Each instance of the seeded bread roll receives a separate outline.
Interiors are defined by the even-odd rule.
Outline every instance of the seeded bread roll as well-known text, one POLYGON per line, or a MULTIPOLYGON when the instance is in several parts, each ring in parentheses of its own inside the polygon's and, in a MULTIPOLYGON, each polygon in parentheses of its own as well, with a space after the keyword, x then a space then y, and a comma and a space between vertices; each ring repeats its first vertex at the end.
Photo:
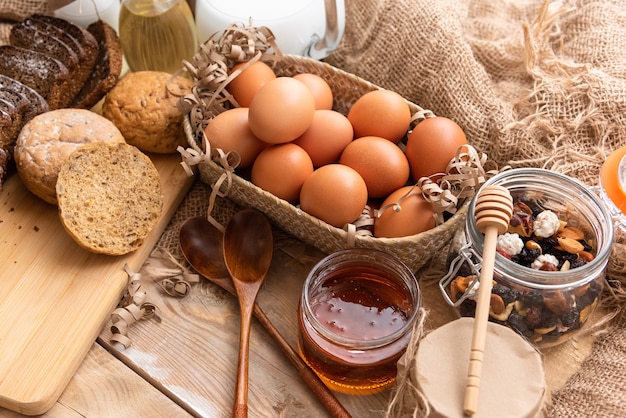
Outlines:
POLYGON ((66 159, 60 170, 56 187, 60 220, 68 233, 80 246, 92 252, 111 255, 122 255, 133 251, 140 247, 145 238, 154 227, 162 211, 163 199, 159 173, 150 159, 136 147, 123 143, 92 143, 79 148, 66 159))
POLYGON ((154 71, 141 71, 125 74, 107 94, 103 103, 102 114, 113 122, 120 130, 128 143, 136 146, 143 151, 163 154, 174 153, 179 145, 185 146, 186 140, 182 124, 184 115, 178 110, 176 105, 180 96, 190 92, 192 84, 191 80, 179 76, 168 83, 171 77, 169 73, 154 71))
POLYGON ((22 129, 16 141, 14 158, 16 163, 18 174, 26 186, 31 192, 50 204, 57 204, 55 187, 59 170, 66 158, 76 149, 86 144, 96 142, 111 142, 118 143, 125 142, 122 134, 109 120, 91 111, 83 109, 57 109, 39 115, 30 120, 22 129))

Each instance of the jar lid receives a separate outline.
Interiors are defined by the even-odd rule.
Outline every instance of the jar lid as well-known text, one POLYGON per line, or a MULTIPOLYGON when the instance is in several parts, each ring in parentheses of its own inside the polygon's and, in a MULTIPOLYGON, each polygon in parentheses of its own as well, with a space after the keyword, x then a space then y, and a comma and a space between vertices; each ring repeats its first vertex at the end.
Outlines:
MULTIPOLYGON (((526 418, 538 416, 548 396, 542 360, 539 352, 517 333, 504 326, 490 322, 488 324, 477 411, 473 418, 507 417, 526 418)), ((433 417, 464 418, 463 405, 472 339, 474 318, 462 317, 434 330, 421 340, 413 364, 417 386, 429 403, 433 417)))
POLYGON ((626 214, 626 145, 616 150, 609 155, 601 167, 600 176, 601 182, 605 192, 608 197, 623 214, 626 214))

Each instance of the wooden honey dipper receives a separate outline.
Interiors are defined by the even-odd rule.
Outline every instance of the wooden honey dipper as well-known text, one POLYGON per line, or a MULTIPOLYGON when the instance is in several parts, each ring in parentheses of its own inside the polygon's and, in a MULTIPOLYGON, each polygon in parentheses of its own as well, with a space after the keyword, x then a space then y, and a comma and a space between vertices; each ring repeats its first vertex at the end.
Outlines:
POLYGON ((463 409, 465 414, 470 416, 476 413, 477 407, 488 322, 493 273, 495 260, 497 236, 507 231, 512 214, 513 205, 511 196, 508 190, 501 186, 486 186, 480 191, 476 201, 475 212, 477 229, 484 234, 483 257, 480 275, 479 288, 471 346, 470 357, 463 409))

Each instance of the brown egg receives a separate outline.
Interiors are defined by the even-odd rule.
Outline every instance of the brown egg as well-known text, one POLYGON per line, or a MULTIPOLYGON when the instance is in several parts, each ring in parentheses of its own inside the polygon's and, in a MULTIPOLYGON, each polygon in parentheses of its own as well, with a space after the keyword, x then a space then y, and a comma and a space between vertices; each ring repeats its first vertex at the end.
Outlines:
POLYGON ((375 220, 374 227, 374 236, 378 238, 398 238, 418 234, 435 227, 434 211, 431 204, 423 197, 420 189, 415 186, 405 186, 391 193, 381 206, 382 214, 375 220), (396 211, 393 207, 386 207, 394 203, 399 203, 400 210, 396 211))
POLYGON ((411 169, 411 173, 412 179, 416 182, 422 177, 427 177, 440 173, 444 173, 450 161, 454 158, 459 147, 467 144, 467 139, 465 134, 461 128, 452 120, 444 117, 434 117, 425 119, 417 124, 415 128, 409 134, 406 146, 406 153, 411 169))
POLYGON ((258 155, 252 166, 251 175, 251 179, 252 183, 280 198, 292 203, 298 202, 301 188, 306 179, 310 176, 313 171, 313 165, 309 156, 301 147, 291 143, 273 145, 266 148, 258 155))
POLYGON ((325 109, 328 110, 332 109, 333 103, 333 94, 329 84, 320 76, 312 73, 299 73, 292 77, 302 82, 309 87, 315 99, 316 107, 317 110, 325 109))
MULTIPOLYGON (((244 70, 231 81, 226 87, 227 91, 231 93, 237 101, 241 107, 249 107, 254 96, 265 83, 276 78, 276 76, 272 69, 266 64, 260 61, 256 61, 244 70)), ((230 71, 231 74, 248 63, 247 61, 236 65, 230 71)))
POLYGON ((409 164, 405 155, 397 145, 384 138, 373 136, 366 136, 354 140, 346 146, 340 157, 339 162, 356 170, 362 176, 367 186, 369 198, 382 198, 387 196, 395 190, 405 185, 409 178, 409 164))
POLYGON ((365 94, 358 99, 351 107, 348 114, 348 118, 354 127, 355 138, 366 136, 376 136, 385 138, 397 144, 408 132, 411 116, 410 109, 406 101, 398 93, 388 90, 375 90, 365 94))
POLYGON ((295 140, 307 130, 313 119, 315 111, 315 100, 309 88, 303 83, 291 77, 279 77, 274 80, 269 81, 261 87, 250 104, 249 113, 249 121, 252 132, 260 139, 268 143, 276 144, 289 142, 295 140))
POLYGON ((331 110, 316 110, 311 124, 305 133, 293 142, 305 149, 311 158, 315 167, 317 167, 337 161, 345 147, 350 144, 353 138, 353 128, 346 116, 338 112, 331 110))
POLYGON ((233 151, 238 153, 241 159, 239 167, 244 168, 252 164, 257 156, 268 144, 261 141, 250 131, 248 120, 248 108, 234 108, 223 112, 209 122, 205 130, 205 134, 211 145, 212 149, 219 148, 225 152, 229 152, 233 151))
POLYGON ((359 217, 367 202, 367 189, 365 183, 359 174, 351 168, 340 164, 328 164, 315 170, 303 184, 300 195, 300 206, 302 210, 333 226, 340 228, 346 224, 354 221, 359 217))

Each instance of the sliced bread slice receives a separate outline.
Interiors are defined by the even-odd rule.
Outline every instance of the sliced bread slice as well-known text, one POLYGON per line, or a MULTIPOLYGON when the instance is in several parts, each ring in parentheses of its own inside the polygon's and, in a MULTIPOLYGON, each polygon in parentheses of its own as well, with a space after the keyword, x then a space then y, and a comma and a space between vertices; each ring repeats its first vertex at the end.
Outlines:
POLYGON ((96 39, 87 31, 65 20, 49 16, 34 14, 25 19, 22 24, 35 28, 40 31, 47 33, 57 38, 69 46, 76 54, 78 58, 80 71, 76 74, 77 82, 81 86, 85 83, 91 72, 98 57, 99 49, 96 39))
POLYGON ((115 30, 104 21, 100 20, 89 25, 87 29, 94 37, 98 41, 99 49, 99 53, 98 58, 89 77, 81 90, 72 102, 71 106, 79 108, 91 108, 101 99, 115 86, 122 71, 122 50, 119 38, 115 30))
POLYGON ((9 40, 10 44, 21 48, 33 50, 52 57, 64 64, 69 73, 68 77, 63 88, 63 99, 61 100, 60 107, 64 107, 68 106, 73 98, 80 90, 84 81, 89 73, 90 69, 85 70, 81 68, 78 56, 72 48, 58 38, 46 32, 41 31, 34 27, 22 24, 17 24, 12 27, 9 40))
POLYGON ((63 106, 63 87, 69 76, 69 72, 65 65, 53 57, 43 54, 39 52, 10 45, 0 45, 0 73, 17 80, 27 85, 35 90, 45 98, 48 103, 50 109, 55 109, 63 106))
POLYGON ((56 184, 56 189, 60 220, 69 235, 82 247, 92 252, 111 255, 123 255, 138 249, 155 226, 162 212, 163 198, 159 174, 151 159, 134 146, 124 143, 93 143, 82 146, 70 154, 61 167, 56 184))
POLYGON ((0 74, 0 101, 11 104, 18 109, 19 117, 15 120, 6 112, 0 114, 0 189, 6 175, 13 166, 14 146, 16 142, 17 135, 21 130, 24 124, 35 116, 48 110, 47 102, 34 90, 20 82, 4 75, 0 74))
POLYGON ((0 111, 7 115, 10 118, 11 122, 7 127, 8 138, 8 142, 2 144, 6 147, 13 145, 22 126, 22 111, 17 105, 12 102, 0 97, 0 111))
POLYGON ((11 147, 4 145, 10 143, 10 133, 13 121, 11 115, 0 108, 0 145, 0 156, 0 191, 2 188, 2 184, 8 170, 8 165, 11 160, 12 162, 12 156, 11 147))
POLYGON ((15 93, 22 95, 29 104, 26 112, 25 123, 37 115, 49 111, 49 106, 44 97, 35 90, 27 85, 15 79, 0 73, 0 96, 2 96, 2 91, 8 91, 11 95, 15 93))
POLYGON ((33 22, 37 21, 38 22, 47 23, 64 31, 77 40, 83 48, 85 53, 93 57, 97 56, 98 52, 98 43, 91 33, 90 33, 85 29, 66 20, 49 15, 39 14, 34 14, 29 17, 33 22))

